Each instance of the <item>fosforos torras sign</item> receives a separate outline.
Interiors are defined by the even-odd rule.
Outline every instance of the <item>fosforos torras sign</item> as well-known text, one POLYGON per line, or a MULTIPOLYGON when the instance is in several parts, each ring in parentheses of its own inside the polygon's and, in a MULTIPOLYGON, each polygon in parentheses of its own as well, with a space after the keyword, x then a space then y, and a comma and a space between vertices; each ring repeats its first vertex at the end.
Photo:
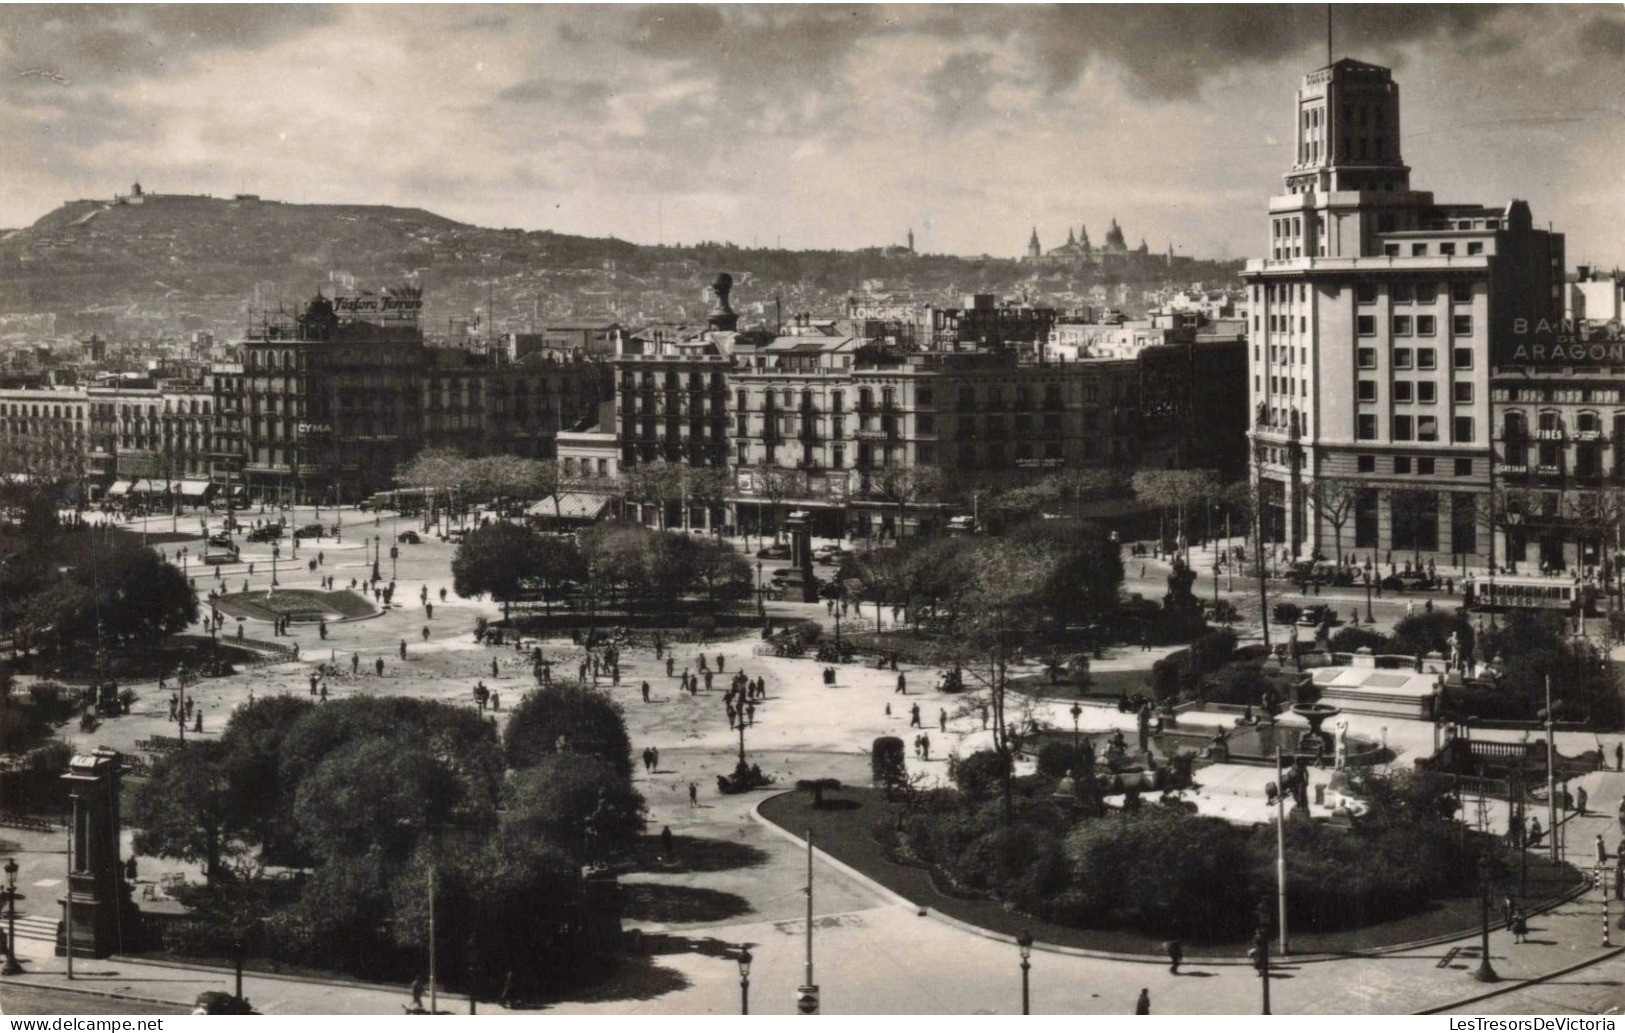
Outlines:
POLYGON ((1625 341, 1571 320, 1518 319, 1511 320, 1509 330, 1495 342, 1494 360, 1497 365, 1548 366, 1564 367, 1625 365, 1625 341))
POLYGON ((403 293, 384 293, 363 292, 336 296, 333 301, 335 311, 341 318, 361 320, 367 322, 417 322, 421 313, 423 303, 421 295, 403 293))

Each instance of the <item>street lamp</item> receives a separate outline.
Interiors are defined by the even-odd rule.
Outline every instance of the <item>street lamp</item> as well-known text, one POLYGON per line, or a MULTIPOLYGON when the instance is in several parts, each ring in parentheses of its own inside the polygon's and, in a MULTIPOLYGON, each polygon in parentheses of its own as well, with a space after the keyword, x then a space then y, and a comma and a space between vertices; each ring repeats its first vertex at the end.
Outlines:
POLYGON ((272 587, 277 587, 279 584, 277 573, 277 563, 279 558, 280 550, 279 544, 273 543, 272 546, 273 562, 272 577, 272 587))
POLYGON ((188 548, 183 546, 180 550, 180 557, 181 557, 183 577, 185 577, 187 573, 187 564, 188 548))
POLYGON ((763 584, 763 562, 759 559, 756 566, 757 572, 757 583, 758 609, 759 615, 765 615, 765 596, 763 584))
POLYGON ((381 551, 381 536, 375 535, 373 539, 373 551, 372 572, 371 576, 373 581, 380 580, 379 562, 379 558, 381 551))
POLYGON ((6 958, 3 968, 0 968, 0 975, 16 975, 24 972, 16 957, 15 944, 16 899, 18 895, 16 888, 17 876, 19 868, 14 858, 9 858, 3 868, 5 875, 5 890, 8 907, 8 926, 6 948, 6 958))
POLYGON ((392 545, 391 550, 391 558, 392 562, 391 575, 391 584, 396 580, 397 564, 399 550, 397 545, 392 545))
POLYGON ((1260 899, 1257 911, 1258 923, 1253 941, 1252 960, 1261 980, 1261 1014, 1267 1015, 1271 1014, 1269 941, 1271 916, 1268 899, 1266 895, 1260 899))
POLYGON ((737 959, 740 974, 741 996, 741 1015, 749 1015, 749 975, 753 958, 748 946, 743 948, 737 959))
POLYGON ((1481 856, 1479 860, 1481 919, 1481 956, 1480 963, 1473 976, 1476 981, 1487 983, 1498 982, 1500 978, 1493 968, 1490 961, 1490 924, 1489 917, 1491 884, 1488 858, 1481 856))
POLYGON ((1022 979, 1022 1015, 1030 1015, 1030 1010, 1029 980, 1031 951, 1034 939, 1029 930, 1023 928, 1015 940, 1019 950, 1022 979))
POLYGON ((1367 624, 1374 624, 1374 616, 1372 608, 1372 596, 1373 580, 1371 563, 1369 558, 1366 563, 1364 577, 1367 600, 1367 624))

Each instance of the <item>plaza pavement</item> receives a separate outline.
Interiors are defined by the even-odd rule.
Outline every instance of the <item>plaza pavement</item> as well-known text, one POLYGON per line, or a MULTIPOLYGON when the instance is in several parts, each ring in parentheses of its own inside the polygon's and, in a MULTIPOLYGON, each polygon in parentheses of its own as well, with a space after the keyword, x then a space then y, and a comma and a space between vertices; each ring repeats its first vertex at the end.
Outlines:
MULTIPOLYGON (((733 768, 739 737, 728 728, 718 689, 688 698, 647 650, 628 650, 616 696, 624 705, 634 748, 660 747, 660 770, 636 775, 650 806, 650 834, 668 825, 678 838, 678 865, 625 876, 628 927, 641 930, 644 949, 608 985, 551 1007, 561 1013, 728 1013, 738 1008, 737 946, 752 945, 752 1011, 788 1012, 803 972, 805 854, 803 845, 751 815, 762 794, 717 795, 714 777, 733 768), (688 806, 688 783, 698 785, 701 807, 688 806), (637 686, 647 678, 654 698, 642 704, 637 686)), ((423 546, 401 545, 395 606, 376 619, 330 623, 330 641, 319 644, 315 628, 295 628, 302 659, 201 682, 193 691, 205 713, 205 737, 218 734, 231 710, 253 694, 306 693, 313 662, 360 655, 361 676, 331 679, 330 695, 389 692, 474 706, 470 689, 478 679, 513 703, 532 682, 527 655, 473 643, 474 619, 500 613, 494 602, 455 597, 448 568, 453 547, 426 537, 423 546), (436 616, 427 621, 417 599, 427 585, 436 616), (387 661, 384 678, 367 673, 378 655, 387 661), (408 660, 398 659, 399 640, 408 642, 408 660)), ((920 910, 819 854, 815 879, 815 975, 828 1013, 1009 1013, 1019 1010, 1019 975, 1014 945, 920 910)), ((936 694, 934 671, 907 667, 908 696, 896 695, 894 673, 844 664, 833 687, 823 685, 818 663, 756 655, 761 639, 751 635, 705 646, 707 655, 724 654, 726 671, 765 677, 769 697, 745 735, 749 757, 789 789, 797 778, 832 776, 858 785, 867 781, 869 744, 877 734, 911 735, 908 706, 918 702, 934 759, 909 759, 910 768, 944 779, 948 754, 979 749, 987 736, 963 697, 936 694)), ((1393 1012, 1443 1007, 1486 990, 1469 978, 1478 942, 1473 938, 1378 956, 1284 964, 1272 985, 1276 1012, 1393 1012)), ((1258 1008, 1259 980, 1246 965, 1187 963, 1187 974, 1171 976, 1161 962, 1093 957, 1039 946, 1033 960, 1033 1008, 1037 1012, 1129 1012, 1140 986, 1148 987, 1157 1012, 1246 1013, 1258 1008)), ((1500 930, 1491 941, 1494 962, 1509 986, 1609 956, 1600 946, 1601 904, 1595 892, 1532 920, 1531 945, 1514 947, 1500 930)), ((392 1013, 405 1001, 405 989, 247 975, 244 992, 267 1013, 392 1013)), ((282 587, 314 587, 328 573, 342 586, 371 572, 360 538, 383 537, 385 575, 393 535, 419 522, 344 512, 345 540, 301 544, 299 561, 277 564, 282 587), (320 551, 325 561, 314 574, 305 563, 320 551)), ((79 989, 91 984, 139 1000, 190 1002, 201 989, 229 989, 230 973, 116 959, 76 962, 79 989)), ((5 831, 20 847, 25 925, 39 933, 57 913, 52 886, 64 862, 58 837, 5 831)), ((1229 767, 1213 771, 1198 799, 1203 809, 1241 820, 1268 820, 1261 789, 1268 770, 1229 767)), ((174 732, 155 684, 143 684, 136 712, 86 735, 64 729, 76 746, 133 749, 136 740, 174 732)), ((1594 816, 1574 819, 1569 846, 1582 857, 1597 831, 1617 850, 1613 811, 1625 789, 1625 775, 1598 773, 1585 779, 1594 816)), ((1431 724, 1350 715, 1351 731, 1387 739, 1403 765, 1431 750, 1431 724)), ((269 585, 269 547, 252 546, 222 574, 227 590, 269 585)), ((53 984, 66 979, 47 942, 19 937, 31 984, 53 984)), ((1167 567, 1133 558, 1127 590, 1160 599, 1167 567)), ((1166 650, 1113 652, 1095 669, 1140 669, 1166 650)), ((580 652, 567 638, 543 644, 556 672, 572 674, 580 652)), ((1085 729, 1133 728, 1133 717, 1091 706, 1084 711, 1085 729)), ((821 605, 769 603, 770 616, 827 619, 821 605)), ((1069 700, 1039 704, 1035 714, 1062 729, 1070 727, 1069 700)), ((141 884, 188 866, 141 857, 141 884)), ((1594 747, 1596 736, 1559 736, 1564 752, 1594 747)), ((1403 602, 1377 603, 1380 623, 1403 616, 1403 602)), ((677 669, 694 664, 699 646, 678 645, 677 669)), ((268 626, 249 621, 247 635, 272 641, 268 626)), ((195 561, 188 568, 203 595, 215 581, 198 576, 195 561)))

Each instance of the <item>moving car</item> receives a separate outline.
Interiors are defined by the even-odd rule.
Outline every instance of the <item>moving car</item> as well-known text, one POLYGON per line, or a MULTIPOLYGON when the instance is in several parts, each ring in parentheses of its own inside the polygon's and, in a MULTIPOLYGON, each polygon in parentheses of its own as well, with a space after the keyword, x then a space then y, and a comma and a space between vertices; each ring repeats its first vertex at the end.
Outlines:
POLYGON ((323 525, 317 523, 313 523, 302 526, 294 531, 294 537, 298 539, 311 538, 315 538, 320 539, 324 537, 326 529, 323 525))
POLYGON ((1331 606, 1323 604, 1313 604, 1303 608, 1302 612, 1297 622, 1300 625, 1310 627, 1318 627, 1324 624, 1334 626, 1340 623, 1335 611, 1331 606))
POLYGON ((271 542, 278 541, 282 538, 283 528, 279 523, 260 527, 249 532, 246 539, 251 542, 271 542))
POLYGON ((415 531, 408 530, 402 532, 397 535, 397 541, 402 543, 413 544, 421 544, 422 540, 421 536, 415 531))

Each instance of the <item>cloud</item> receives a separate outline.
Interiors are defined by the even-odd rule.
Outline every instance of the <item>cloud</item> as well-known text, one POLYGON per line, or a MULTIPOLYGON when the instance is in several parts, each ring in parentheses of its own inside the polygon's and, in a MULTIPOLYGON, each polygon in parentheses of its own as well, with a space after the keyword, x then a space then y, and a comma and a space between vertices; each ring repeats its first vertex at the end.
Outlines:
POLYGON ((0 71, 14 73, 28 67, 47 68, 79 81, 90 80, 104 85, 134 76, 173 75, 189 66, 196 56, 219 50, 251 51, 330 21, 334 9, 315 5, 64 5, 0 5, 0 43, 5 51, 0 71))

